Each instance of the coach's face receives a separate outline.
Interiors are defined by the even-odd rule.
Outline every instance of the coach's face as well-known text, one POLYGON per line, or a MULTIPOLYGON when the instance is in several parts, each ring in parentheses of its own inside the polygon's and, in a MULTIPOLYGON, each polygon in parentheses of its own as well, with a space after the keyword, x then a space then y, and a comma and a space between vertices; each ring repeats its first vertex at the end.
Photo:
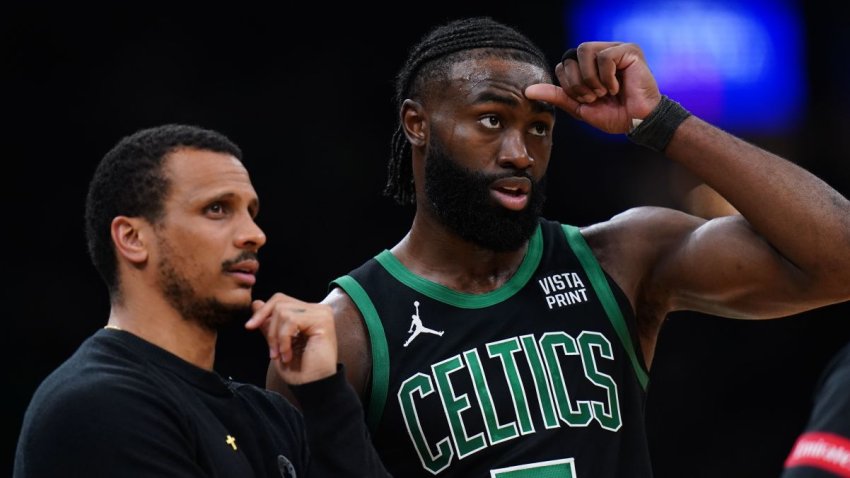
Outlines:
POLYGON ((259 266, 257 252, 266 240, 264 233, 255 222, 259 202, 246 169, 235 157, 220 153, 184 148, 170 154, 162 167, 171 184, 164 205, 164 216, 154 227, 157 238, 150 262, 155 265, 158 285, 168 301, 188 320, 195 320, 210 328, 215 328, 236 316, 250 317, 251 292, 259 266))

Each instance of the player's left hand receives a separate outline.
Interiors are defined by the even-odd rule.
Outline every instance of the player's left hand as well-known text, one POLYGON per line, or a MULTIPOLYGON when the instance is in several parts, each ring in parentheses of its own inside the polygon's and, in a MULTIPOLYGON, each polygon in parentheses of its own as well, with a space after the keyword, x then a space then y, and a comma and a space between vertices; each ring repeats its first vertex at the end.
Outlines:
POLYGON ((575 58, 567 58, 556 65, 555 72, 559 85, 539 84, 529 86, 524 93, 529 99, 544 101, 559 107, 577 119, 581 120, 603 131, 616 134, 629 132, 632 127, 632 119, 644 119, 661 100, 661 94, 639 46, 632 43, 610 42, 584 42, 577 47, 575 58))

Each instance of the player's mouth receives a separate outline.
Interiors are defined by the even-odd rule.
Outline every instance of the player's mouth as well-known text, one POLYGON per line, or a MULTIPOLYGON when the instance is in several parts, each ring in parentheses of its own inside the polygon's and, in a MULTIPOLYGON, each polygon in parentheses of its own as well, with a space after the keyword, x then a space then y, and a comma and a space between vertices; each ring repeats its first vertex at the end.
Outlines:
POLYGON ((518 211, 523 209, 527 206, 532 185, 531 180, 527 178, 514 176, 500 179, 493 182, 490 187, 491 195, 495 201, 504 207, 511 210, 518 211))

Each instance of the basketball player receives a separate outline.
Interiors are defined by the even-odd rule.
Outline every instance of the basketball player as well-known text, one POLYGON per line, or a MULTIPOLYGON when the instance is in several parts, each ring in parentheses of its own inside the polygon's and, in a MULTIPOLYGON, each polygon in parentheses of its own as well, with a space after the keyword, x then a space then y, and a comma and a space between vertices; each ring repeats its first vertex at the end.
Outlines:
MULTIPOLYGON (((684 308, 737 318, 766 319, 850 299, 850 205, 845 198, 805 170, 726 133, 693 116, 661 93, 638 45, 589 41, 568 52, 554 70, 560 86, 553 84, 549 66, 541 51, 517 30, 487 18, 468 18, 440 25, 414 46, 396 81, 400 124, 394 138, 387 193, 403 204, 415 204, 416 212, 409 232, 398 243, 334 282, 325 302, 334 308, 341 357, 349 380, 362 397, 374 443, 391 474, 407 477, 650 477, 651 473, 644 424, 645 391, 659 329, 667 313, 684 308), (556 108, 607 133, 620 134, 685 166, 728 199, 743 215, 707 220, 674 210, 646 207, 629 210, 602 223, 580 228, 540 218, 556 108), (411 334, 410 315, 442 334, 411 334)), ((271 373, 268 386, 286 392, 284 384, 271 373)), ((587 160, 570 156, 565 144, 563 161, 587 160)))

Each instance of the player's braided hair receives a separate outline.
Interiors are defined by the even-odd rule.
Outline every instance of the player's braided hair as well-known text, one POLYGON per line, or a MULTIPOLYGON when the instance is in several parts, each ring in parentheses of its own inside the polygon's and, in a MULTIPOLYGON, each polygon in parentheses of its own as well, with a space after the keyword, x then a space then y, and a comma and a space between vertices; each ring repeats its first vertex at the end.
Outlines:
MULTIPOLYGON (((485 16, 452 21, 436 28, 422 38, 410 51, 407 61, 396 77, 396 104, 399 112, 405 98, 419 99, 426 85, 433 80, 447 78, 450 66, 460 61, 497 55, 533 64, 548 71, 548 63, 542 51, 527 37, 515 29, 485 16)), ((388 180, 383 193, 393 198, 401 205, 414 203, 414 190, 410 147, 399 120, 399 124, 392 138, 392 153, 388 166, 388 180)))

